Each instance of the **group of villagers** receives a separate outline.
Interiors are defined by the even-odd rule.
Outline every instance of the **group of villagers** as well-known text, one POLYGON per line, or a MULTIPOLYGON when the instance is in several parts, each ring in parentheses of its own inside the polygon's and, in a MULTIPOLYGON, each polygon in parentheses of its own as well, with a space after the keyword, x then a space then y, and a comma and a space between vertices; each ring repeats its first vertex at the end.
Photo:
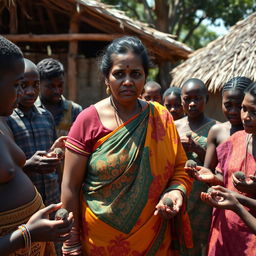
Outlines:
MULTIPOLYGON (((150 63, 146 48, 138 38, 125 36, 114 40, 105 50, 100 67, 107 89, 108 97, 85 109, 77 116, 67 136, 58 138, 44 153, 36 154, 34 161, 27 161, 23 151, 18 147, 6 117, 10 116, 23 94, 21 86, 26 78, 28 85, 34 85, 31 72, 39 69, 24 58, 19 48, 4 38, 0 37, 0 145, 1 149, 0 176, 0 233, 0 255, 56 255, 53 243, 58 250, 58 242, 63 242, 61 255, 102 255, 125 256, 154 255, 158 256, 180 255, 185 256, 254 255, 256 251, 255 235, 256 231, 255 209, 256 179, 255 173, 256 95, 256 84, 246 77, 234 77, 223 86, 223 111, 229 121, 221 124, 205 115, 205 107, 209 96, 204 82, 195 78, 189 79, 182 85, 182 89, 170 88, 162 96, 160 92, 161 86, 152 82, 145 85, 150 63), (54 150, 65 145, 64 168, 61 179, 60 204, 51 204, 45 208, 43 204, 45 193, 38 190, 36 185, 30 174, 41 168, 46 168, 41 177, 60 160, 54 150), (66 209, 69 213, 65 218, 55 219, 54 212, 60 208, 66 209), (196 162, 194 166, 186 164, 188 159, 196 162), (239 170, 240 176, 235 175, 239 170), (36 165, 40 159, 41 164, 36 165)), ((42 88, 42 78, 37 83, 38 89, 47 91, 47 86, 42 88)), ((52 119, 48 112, 41 107, 39 111, 52 119)), ((13 127, 19 124, 13 120, 13 127)), ((49 63, 45 69, 53 67, 49 63)))

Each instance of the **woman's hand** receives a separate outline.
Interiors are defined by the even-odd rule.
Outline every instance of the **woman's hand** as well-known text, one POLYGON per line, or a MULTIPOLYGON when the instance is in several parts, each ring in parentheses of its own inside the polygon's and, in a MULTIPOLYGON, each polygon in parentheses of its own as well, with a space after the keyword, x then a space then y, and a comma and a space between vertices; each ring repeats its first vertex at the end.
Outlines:
POLYGON ((221 186, 215 186, 211 187, 211 188, 215 189, 209 193, 202 192, 201 195, 201 199, 210 205, 214 207, 223 209, 227 209, 235 211, 238 209, 238 205, 240 204, 237 198, 236 197, 236 193, 225 188, 221 186))
POLYGON ((52 204, 45 208, 40 210, 33 215, 32 216, 27 223, 27 226, 31 234, 32 241, 52 241, 56 242, 58 241, 62 242, 66 240, 70 237, 69 233, 72 227, 73 221, 73 214, 69 213, 68 219, 64 220, 49 220, 48 217, 49 214, 61 208, 62 204, 63 203, 58 203, 60 204, 52 204))
POLYGON ((172 190, 170 191, 165 193, 162 197, 159 202, 156 206, 156 211, 155 209, 154 215, 156 215, 161 214, 163 218, 168 219, 172 218, 173 217, 179 212, 181 208, 183 203, 183 199, 182 192, 178 190, 172 190), (164 200, 165 198, 169 198, 171 199, 173 203, 172 207, 170 207, 164 204, 164 200))
POLYGON ((256 193, 256 177, 251 175, 250 177, 249 175, 250 180, 246 180, 242 181, 236 178, 234 174, 232 175, 233 183, 234 187, 241 192, 244 193, 252 195, 255 195, 256 193))

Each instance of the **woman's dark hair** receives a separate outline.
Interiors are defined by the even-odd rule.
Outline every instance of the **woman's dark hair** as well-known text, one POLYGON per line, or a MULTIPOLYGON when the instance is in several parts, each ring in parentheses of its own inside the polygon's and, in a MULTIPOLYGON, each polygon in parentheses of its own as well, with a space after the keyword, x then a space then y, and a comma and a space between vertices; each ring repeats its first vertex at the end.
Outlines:
POLYGON ((225 84, 222 90, 222 95, 225 91, 234 90, 238 90, 244 93, 246 88, 252 83, 252 80, 246 77, 239 76, 231 79, 226 83, 225 84))
POLYGON ((140 40, 137 37, 125 36, 124 37, 118 38, 112 41, 112 42, 106 49, 104 54, 103 54, 101 63, 100 68, 102 72, 105 77, 108 77, 111 68, 113 63, 112 59, 112 55, 115 54, 124 54, 130 51, 139 56, 141 60, 144 71, 146 76, 148 75, 149 63, 149 59, 148 55, 147 50, 140 40))
POLYGON ((249 86, 248 86, 244 92, 249 94, 256 98, 256 82, 251 83, 249 86))
POLYGON ((181 97, 181 88, 175 87, 171 87, 166 90, 165 91, 163 95, 163 100, 164 102, 165 98, 171 94, 173 94, 179 97, 181 97))
POLYGON ((37 64, 37 68, 39 72, 40 78, 40 80, 45 80, 54 78, 64 75, 64 68, 62 64, 58 60, 51 58, 47 58, 42 60, 37 64))

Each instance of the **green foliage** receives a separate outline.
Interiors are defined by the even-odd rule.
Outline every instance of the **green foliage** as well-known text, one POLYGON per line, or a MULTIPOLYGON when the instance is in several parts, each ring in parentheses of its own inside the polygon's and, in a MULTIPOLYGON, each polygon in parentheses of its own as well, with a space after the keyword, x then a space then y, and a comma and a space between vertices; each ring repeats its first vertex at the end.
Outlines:
POLYGON ((222 19, 227 27, 234 25, 239 20, 244 18, 256 10, 256 4, 255 0, 183 0, 175 1, 177 5, 174 5, 174 1, 168 0, 102 0, 106 3, 111 4, 124 11, 125 11, 128 16, 135 18, 148 23, 153 26, 161 30, 162 29, 157 27, 159 23, 163 22, 167 23, 167 31, 163 31, 176 35, 178 40, 181 40, 193 48, 196 49, 203 46, 217 37, 212 31, 208 31, 207 27, 202 25, 202 20, 207 19, 212 25, 218 25, 217 20, 222 19), (157 12, 156 6, 150 6, 149 1, 159 6, 159 10, 163 10, 161 13, 157 12), (165 8, 169 8, 166 13, 165 8), (164 17, 164 15, 168 15, 168 17, 164 17))
MULTIPOLYGON (((216 39, 218 36, 215 32, 208 29, 206 25, 200 24, 200 26, 196 29, 194 30, 193 35, 188 39, 187 43, 191 48, 195 50, 203 47, 209 43, 210 42, 216 39)), ((182 34, 181 37, 182 39, 182 34)))

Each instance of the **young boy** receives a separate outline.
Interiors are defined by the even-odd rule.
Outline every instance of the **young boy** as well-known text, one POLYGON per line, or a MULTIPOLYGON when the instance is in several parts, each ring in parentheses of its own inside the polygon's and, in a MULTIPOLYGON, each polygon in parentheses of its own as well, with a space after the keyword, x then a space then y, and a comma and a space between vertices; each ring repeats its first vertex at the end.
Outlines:
MULTIPOLYGON (((201 80, 193 78, 185 82, 182 87, 182 103, 186 116, 174 122, 175 123, 188 158, 196 161, 198 165, 203 166, 207 143, 207 138, 209 130, 216 122, 216 121, 206 116, 204 112, 208 98, 207 88, 201 80)), ((191 193, 188 202, 188 212, 190 219, 193 235, 194 248, 188 250, 182 253, 185 256, 204 256, 210 228, 212 208, 201 201, 200 196, 201 192, 205 192, 208 187, 204 182, 194 181, 191 193)))
POLYGON ((47 151, 50 149, 56 138, 54 121, 52 115, 46 110, 34 105, 39 93, 39 74, 36 65, 28 59, 25 59, 25 68, 24 77, 21 82, 21 86, 23 90, 23 94, 19 99, 17 108, 15 108, 11 116, 7 120, 8 124, 12 131, 16 144, 22 149, 26 156, 26 161, 23 169, 29 177, 41 195, 45 205, 60 202, 60 189, 58 174, 56 171, 60 164, 60 160, 56 157, 46 157, 47 151))
POLYGON ((51 112, 54 118, 56 127, 57 136, 67 135, 71 126, 80 112, 82 111, 82 107, 76 103, 72 101, 68 100, 63 96, 64 78, 64 68, 62 64, 58 61, 51 58, 41 60, 37 65, 40 77, 40 94, 38 99, 36 105, 44 108, 51 112))
POLYGON ((147 101, 155 101, 161 104, 162 102, 161 87, 157 82, 153 81, 150 81, 145 84, 144 89, 142 95, 142 99, 146 100, 147 101))

